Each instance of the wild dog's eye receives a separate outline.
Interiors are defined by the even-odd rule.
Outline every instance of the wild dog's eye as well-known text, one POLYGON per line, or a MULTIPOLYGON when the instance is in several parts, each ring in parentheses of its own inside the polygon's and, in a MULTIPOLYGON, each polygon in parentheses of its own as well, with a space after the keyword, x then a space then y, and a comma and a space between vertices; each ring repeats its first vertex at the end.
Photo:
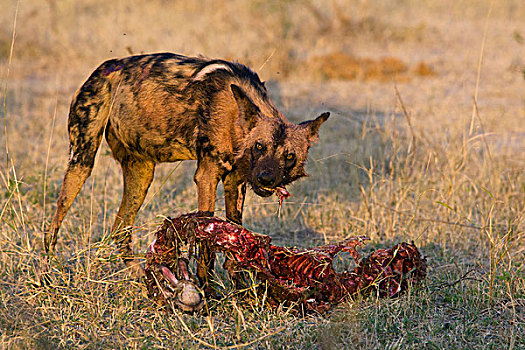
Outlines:
POLYGON ((285 158, 286 158, 287 161, 292 161, 295 157, 296 156, 292 153, 288 153, 285 158))
POLYGON ((257 142, 255 144, 255 148, 260 151, 263 150, 263 147, 261 143, 257 142))

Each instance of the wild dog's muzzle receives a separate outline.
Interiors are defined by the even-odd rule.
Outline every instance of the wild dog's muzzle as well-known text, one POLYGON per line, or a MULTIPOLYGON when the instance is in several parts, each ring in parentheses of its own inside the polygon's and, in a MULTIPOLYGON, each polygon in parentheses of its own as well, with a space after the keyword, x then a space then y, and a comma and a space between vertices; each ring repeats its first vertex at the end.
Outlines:
POLYGON ((291 196, 284 186, 275 186, 276 179, 272 173, 263 171, 257 175, 257 181, 263 186, 257 187, 258 188, 253 187, 254 191, 257 194, 263 197, 267 197, 274 194, 279 198, 280 204, 282 204, 283 200, 291 196))
POLYGON ((255 193, 260 196, 264 197, 268 197, 274 193, 278 183, 277 176, 273 173, 269 171, 260 171, 256 176, 256 181, 252 182, 252 187, 255 193))
POLYGON ((276 180, 276 176, 270 172, 265 171, 258 173, 257 178, 258 182, 263 186, 272 188, 275 186, 276 180))
POLYGON ((257 162, 251 172, 251 180, 250 182, 255 193, 262 197, 267 197, 273 194, 277 187, 281 186, 282 180, 282 172, 277 161, 271 157, 267 156, 257 162))

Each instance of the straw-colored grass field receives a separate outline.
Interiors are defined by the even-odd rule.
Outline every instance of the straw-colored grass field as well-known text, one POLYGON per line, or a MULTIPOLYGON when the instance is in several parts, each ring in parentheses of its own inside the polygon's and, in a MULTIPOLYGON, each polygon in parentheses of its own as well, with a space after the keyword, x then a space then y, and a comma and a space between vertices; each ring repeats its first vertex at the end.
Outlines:
MULTIPOLYGON (((0 101, 3 119, 0 134, 0 348, 238 348, 355 349, 525 349, 525 3, 520 0, 484 0, 328 1, 310 0, 198 1, 0 0, 0 101), (364 253, 402 241, 414 241, 428 259, 428 277, 423 285, 393 300, 370 298, 345 302, 325 315, 296 315, 286 308, 270 309, 257 298, 230 297, 211 302, 208 314, 163 313, 147 298, 144 286, 128 276, 108 236, 122 192, 120 168, 103 142, 93 172, 66 218, 59 235, 57 256, 52 263, 53 284, 45 289, 34 284, 42 250, 42 231, 51 219, 68 157, 67 116, 70 98, 97 65, 108 58, 159 51, 241 60, 260 74, 280 110, 294 122, 310 119, 327 110, 333 115, 321 129, 320 142, 310 150, 309 176, 289 188, 292 195, 279 213, 276 198, 262 199, 250 192, 245 208, 245 227, 271 236, 276 244, 309 247, 355 235, 367 235, 372 239, 364 253)), ((159 165, 145 204, 136 219, 135 250, 143 254, 163 216, 194 211, 197 205, 193 162, 159 165)), ((217 215, 225 215, 220 190, 217 215)))

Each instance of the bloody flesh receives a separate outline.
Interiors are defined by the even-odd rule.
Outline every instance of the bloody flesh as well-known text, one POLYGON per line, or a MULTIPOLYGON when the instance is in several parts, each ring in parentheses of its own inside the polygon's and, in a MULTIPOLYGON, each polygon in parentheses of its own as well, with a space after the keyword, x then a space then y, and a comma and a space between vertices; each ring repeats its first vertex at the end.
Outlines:
POLYGON ((286 198, 290 197, 290 193, 283 187, 278 187, 275 189, 275 193, 278 198, 279 198, 279 204, 281 207, 283 202, 286 198))
MULTIPOLYGON (((251 232, 240 226, 215 217, 202 217, 195 214, 188 214, 173 218, 166 218, 156 233, 156 240, 151 246, 146 256, 146 280, 150 296, 166 302, 174 298, 176 293, 167 296, 162 280, 170 280, 169 273, 162 273, 166 267, 173 272, 176 280, 197 282, 189 277, 188 262, 199 254, 198 247, 204 242, 216 252, 224 253, 225 259, 225 267, 233 277, 244 271, 254 272, 258 280, 267 282, 269 304, 276 305, 285 302, 295 302, 310 310, 324 311, 348 297, 359 293, 366 294, 374 291, 380 296, 393 297, 404 291, 412 284, 417 284, 426 277, 426 262, 414 244, 402 242, 389 249, 381 249, 362 259, 356 248, 365 244, 366 237, 351 237, 339 243, 322 246, 310 249, 302 249, 276 246, 272 245, 270 236, 251 232), (339 252, 347 252, 354 258, 357 265, 353 270, 337 273, 333 266, 333 259, 339 252)), ((176 304, 180 307, 181 302, 180 297, 176 304)), ((185 295, 191 295, 191 287, 185 295)), ((176 286, 176 282, 171 282, 171 287, 176 286)))

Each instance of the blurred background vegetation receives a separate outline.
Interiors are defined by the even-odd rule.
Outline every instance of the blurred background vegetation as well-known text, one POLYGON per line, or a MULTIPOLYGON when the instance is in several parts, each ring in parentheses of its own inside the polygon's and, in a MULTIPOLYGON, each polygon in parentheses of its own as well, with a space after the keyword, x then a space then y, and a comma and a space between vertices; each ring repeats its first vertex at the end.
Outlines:
MULTIPOLYGON (((203 345, 196 338, 219 347, 253 343, 259 348, 525 348, 524 242, 525 222, 525 3, 521 0, 334 0, 204 1, 0 0, 0 99, 2 114, 0 143, 0 348, 196 348, 203 345), (122 185, 120 170, 103 141, 94 170, 66 218, 59 237, 57 258, 53 264, 54 288, 44 289, 34 286, 41 249, 41 233, 51 218, 68 157, 67 112, 73 93, 100 63, 114 57, 162 51, 238 60, 258 72, 280 110, 295 123, 312 118, 326 110, 333 114, 321 129, 320 142, 312 147, 307 171, 312 175, 288 188, 292 194, 279 212, 276 199, 260 199, 249 192, 244 223, 251 230, 272 235, 273 243, 309 247, 355 235, 371 236, 370 250, 403 240, 415 242, 429 260, 429 277, 424 286, 397 300, 351 300, 325 316, 296 317, 287 309, 270 310, 263 305, 232 296, 211 303, 210 315, 168 315, 159 312, 144 295, 144 286, 128 278, 108 236, 120 200, 122 185)), ((196 210, 194 177, 195 163, 159 165, 146 202, 136 220, 135 251, 144 253, 162 216, 196 210)), ((224 215, 220 190, 216 214, 224 215)), ((339 267, 348 266, 348 259, 342 258, 339 267)))

